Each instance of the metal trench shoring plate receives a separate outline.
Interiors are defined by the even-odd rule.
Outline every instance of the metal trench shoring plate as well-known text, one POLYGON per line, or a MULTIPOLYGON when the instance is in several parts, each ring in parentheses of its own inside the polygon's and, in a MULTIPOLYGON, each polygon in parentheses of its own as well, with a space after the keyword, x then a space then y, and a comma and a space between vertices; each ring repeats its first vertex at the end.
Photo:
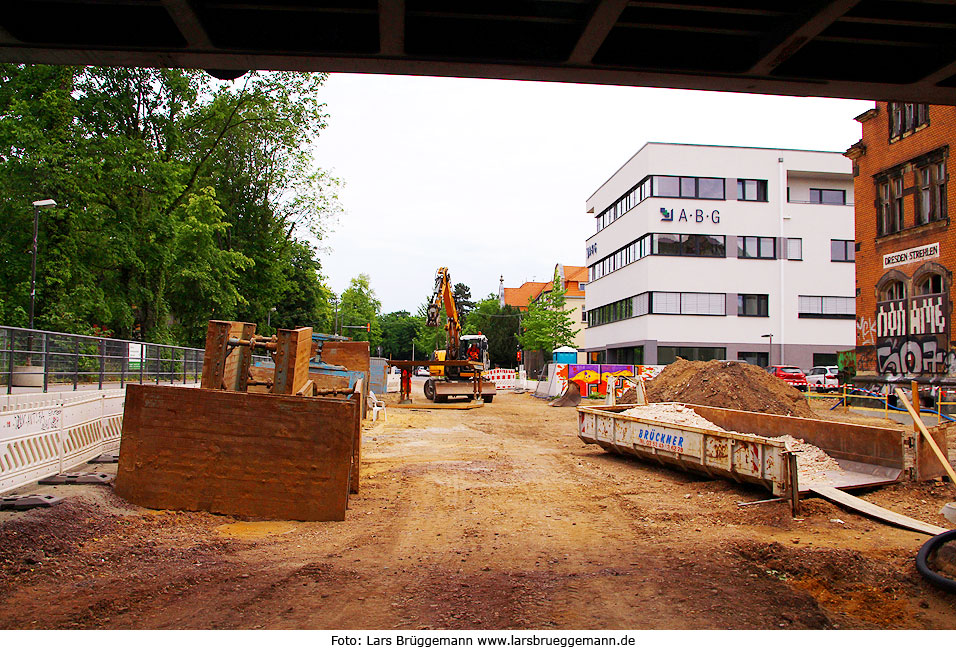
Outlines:
POLYGON ((112 483, 115 478, 115 474, 84 472, 72 472, 55 475, 41 480, 37 484, 44 485, 77 484, 100 484, 104 485, 112 483))
POLYGON ((118 463, 119 459, 119 454, 110 454, 104 453, 88 461, 88 463, 91 464, 114 463, 118 463))
POLYGON ((0 510, 8 510, 23 511, 39 507, 51 507, 62 502, 64 498, 50 495, 30 494, 14 494, 0 497, 0 510))

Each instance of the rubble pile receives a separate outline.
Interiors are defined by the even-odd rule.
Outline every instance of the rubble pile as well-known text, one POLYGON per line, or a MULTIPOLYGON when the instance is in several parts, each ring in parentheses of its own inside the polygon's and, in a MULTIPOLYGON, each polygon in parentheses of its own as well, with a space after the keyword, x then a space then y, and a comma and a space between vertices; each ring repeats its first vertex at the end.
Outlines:
POLYGON ((744 362, 730 361, 689 361, 679 358, 675 362, 665 367, 659 375, 646 383, 648 402, 679 402, 755 412, 810 418, 817 418, 801 392, 761 368, 744 362))

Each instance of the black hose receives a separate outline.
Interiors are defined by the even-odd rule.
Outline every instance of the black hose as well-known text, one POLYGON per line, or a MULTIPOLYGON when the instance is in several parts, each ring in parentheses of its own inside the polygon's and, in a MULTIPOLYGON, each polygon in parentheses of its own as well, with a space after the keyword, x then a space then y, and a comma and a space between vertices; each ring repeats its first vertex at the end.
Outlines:
POLYGON ((935 536, 930 539, 922 546, 917 555, 916 560, 916 566, 919 572, 932 584, 937 587, 952 593, 956 593, 956 580, 950 579, 930 569, 927 562, 928 557, 938 548, 948 541, 956 540, 956 528, 935 536))

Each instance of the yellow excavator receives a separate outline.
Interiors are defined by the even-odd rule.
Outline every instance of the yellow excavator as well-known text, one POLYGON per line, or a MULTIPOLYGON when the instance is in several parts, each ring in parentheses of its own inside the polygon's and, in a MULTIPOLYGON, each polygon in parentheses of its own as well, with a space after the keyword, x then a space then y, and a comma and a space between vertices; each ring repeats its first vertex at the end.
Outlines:
MULTIPOLYGON (((434 291, 427 310, 426 326, 437 327, 439 323, 439 317, 443 305, 447 319, 445 327, 448 335, 446 350, 434 351, 433 360, 439 361, 467 361, 478 363, 480 367, 468 366, 452 366, 436 365, 430 367, 431 376, 425 381, 424 392, 426 398, 435 402, 445 402, 450 396, 473 396, 475 377, 481 375, 482 371, 490 366, 487 337, 481 334, 475 335, 461 335, 461 324, 452 291, 450 275, 446 267, 442 267, 437 270, 434 291)), ((486 379, 481 382, 481 397, 485 403, 491 403, 496 392, 494 383, 486 379)))

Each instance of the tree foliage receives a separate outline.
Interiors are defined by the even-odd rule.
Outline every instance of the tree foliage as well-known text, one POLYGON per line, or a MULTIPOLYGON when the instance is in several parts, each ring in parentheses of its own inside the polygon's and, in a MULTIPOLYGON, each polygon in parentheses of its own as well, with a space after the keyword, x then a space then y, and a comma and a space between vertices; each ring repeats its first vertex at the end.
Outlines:
POLYGON ((339 320, 340 328, 347 326, 358 326, 363 327, 370 325, 370 331, 354 328, 348 328, 341 331, 345 335, 357 341, 370 341, 370 350, 374 353, 378 345, 382 344, 382 330, 378 316, 381 309, 381 305, 370 285, 370 277, 366 274, 361 274, 351 280, 349 286, 341 295, 339 311, 339 320))
MULTIPOLYGON (((413 359, 413 348, 412 344, 420 327, 424 326, 424 319, 420 317, 411 315, 406 311, 398 311, 381 315, 379 320, 382 330, 382 339, 383 355, 389 358, 399 360, 408 360, 413 359)), ((421 354, 423 349, 417 349, 416 353, 421 354)))
POLYGON ((518 341, 517 337, 521 315, 520 310, 512 306, 499 307, 498 295, 492 294, 477 303, 475 310, 469 316, 467 333, 472 334, 483 333, 488 339, 490 360, 492 365, 498 367, 515 368, 517 364, 518 341))
POLYGON ((572 309, 565 309, 565 298, 566 292, 556 269, 551 291, 542 293, 537 299, 529 304, 528 311, 522 322, 522 333, 517 339, 524 350, 539 350, 548 355, 555 349, 573 343, 573 339, 580 329, 574 329, 574 322, 570 315, 576 311, 572 309))
POLYGON ((0 217, 8 227, 0 235, 0 283, 9 290, 0 298, 0 323, 26 325, 34 200, 54 198, 58 205, 41 213, 37 278, 37 327, 88 333, 97 325, 122 337, 200 344, 209 318, 264 322, 274 306, 273 326, 327 328, 332 314, 315 243, 325 234, 337 209, 336 182, 314 164, 311 146, 327 122, 319 98, 325 75, 308 73, 252 73, 233 83, 218 82, 204 72, 166 69, 85 68, 0 64, 0 217))

